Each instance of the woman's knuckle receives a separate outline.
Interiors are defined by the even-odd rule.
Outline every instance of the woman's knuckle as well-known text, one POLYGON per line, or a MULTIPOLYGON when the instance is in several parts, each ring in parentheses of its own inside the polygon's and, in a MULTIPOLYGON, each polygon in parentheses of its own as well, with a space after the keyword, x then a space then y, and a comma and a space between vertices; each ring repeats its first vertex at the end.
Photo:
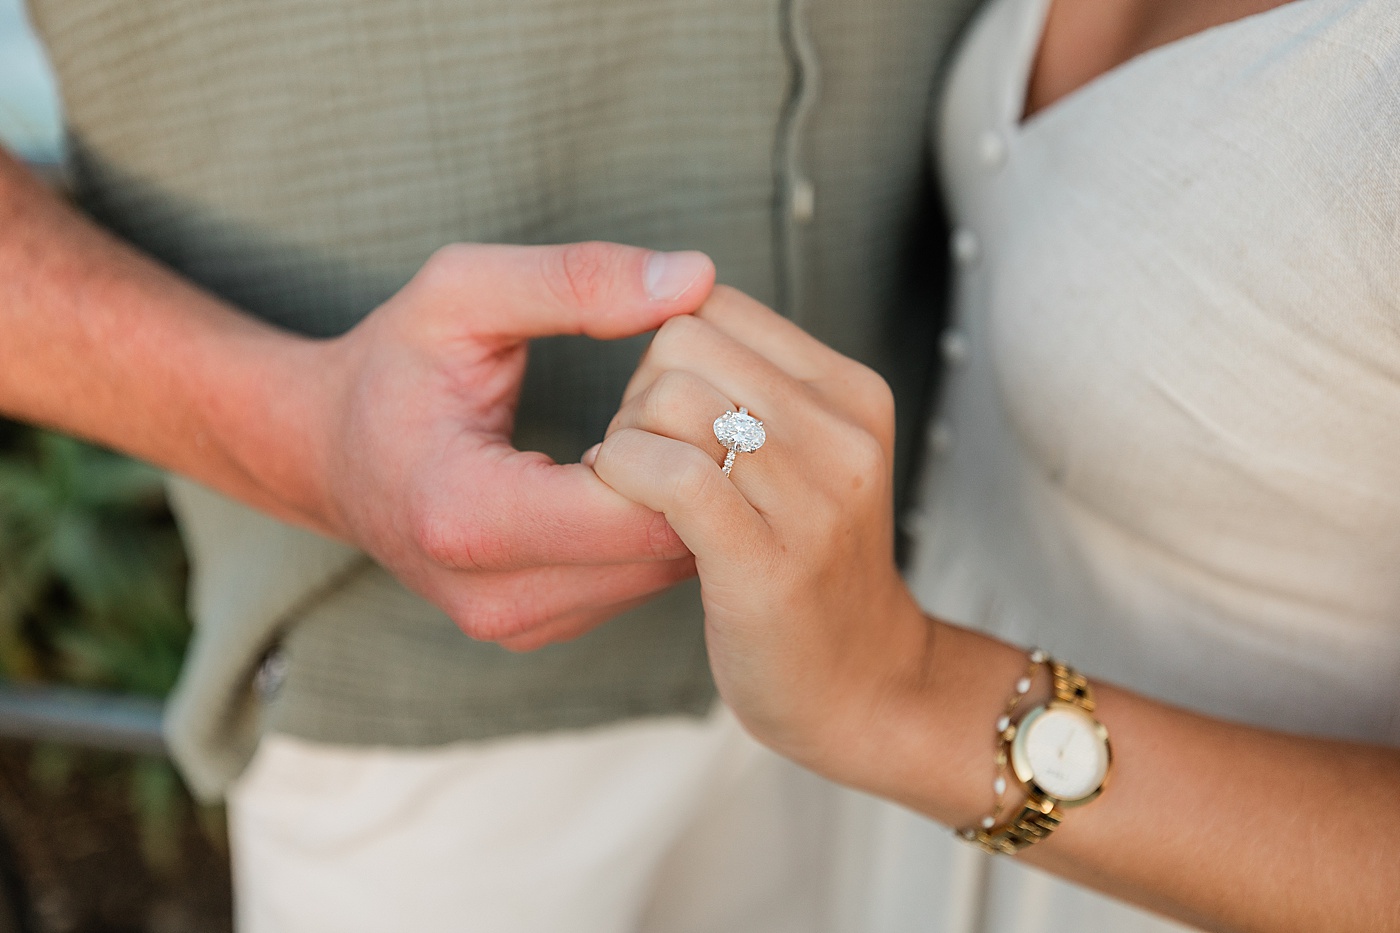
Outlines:
POLYGON ((892 388, 886 379, 873 369, 866 368, 864 378, 865 390, 870 404, 874 412, 879 416, 892 415, 895 409, 895 398, 892 388))
POLYGON ((593 464, 594 471, 605 483, 614 484, 625 478, 630 472, 629 468, 635 461, 635 453, 641 432, 630 424, 623 423, 606 436, 601 445, 593 464))
POLYGON ((872 434, 863 430, 853 432, 853 438, 848 445, 853 467, 860 476, 875 477, 883 475, 887 467, 887 460, 883 444, 872 434))
POLYGON ((683 370, 670 369, 661 373, 655 381, 654 386, 661 392, 672 398, 683 398, 694 391, 698 381, 694 375, 683 370))
POLYGON ((731 286, 717 283, 697 314, 705 318, 719 318, 730 312, 736 304, 746 298, 741 292, 731 286))
POLYGON ((649 388, 644 398, 644 402, 648 423, 654 425, 673 425, 683 417, 695 392, 695 379, 685 372, 669 370, 662 373, 649 388))
POLYGON ((843 468, 843 472, 855 476, 867 478, 881 475, 886 471, 888 458, 884 446, 878 437, 864 427, 832 416, 827 430, 836 460, 843 468))
POLYGON ((678 460, 673 476, 673 494, 675 501, 692 505, 711 501, 717 493, 717 481, 722 478, 722 473, 716 464, 697 449, 691 448, 692 453, 688 453, 678 460))
POLYGON ((661 325, 652 341, 648 354, 651 362, 664 366, 695 341, 703 327, 702 323, 692 315, 678 315, 668 319, 661 325))

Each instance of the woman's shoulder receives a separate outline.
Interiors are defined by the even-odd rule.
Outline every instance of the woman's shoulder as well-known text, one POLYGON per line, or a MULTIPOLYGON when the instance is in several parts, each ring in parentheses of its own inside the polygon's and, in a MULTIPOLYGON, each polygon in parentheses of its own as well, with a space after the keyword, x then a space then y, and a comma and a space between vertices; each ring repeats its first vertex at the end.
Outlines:
POLYGON ((1373 88, 1379 92, 1393 94, 1400 85, 1400 5, 1391 0, 1294 0, 1277 10, 1281 15, 1263 24, 1268 26, 1267 37, 1280 64, 1290 65, 1289 74, 1295 82, 1311 82, 1325 77, 1324 85, 1373 88))

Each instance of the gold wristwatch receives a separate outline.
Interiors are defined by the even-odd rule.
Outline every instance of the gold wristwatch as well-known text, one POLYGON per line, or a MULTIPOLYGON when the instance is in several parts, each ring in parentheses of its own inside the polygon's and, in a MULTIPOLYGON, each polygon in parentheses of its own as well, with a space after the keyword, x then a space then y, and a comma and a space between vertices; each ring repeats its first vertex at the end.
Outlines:
POLYGON ((1111 750, 1106 728, 1092 716, 1096 704, 1088 680, 1067 665, 1051 660, 1054 696, 1048 703, 1030 710, 1018 723, 1008 724, 1001 734, 1002 743, 1010 745, 1010 759, 1014 773, 1029 795, 1027 801, 1013 818, 999 826, 971 831, 966 837, 990 852, 1011 855, 1047 837, 1062 822, 1064 809, 1080 806, 1098 798, 1106 783, 1111 765, 1111 750))

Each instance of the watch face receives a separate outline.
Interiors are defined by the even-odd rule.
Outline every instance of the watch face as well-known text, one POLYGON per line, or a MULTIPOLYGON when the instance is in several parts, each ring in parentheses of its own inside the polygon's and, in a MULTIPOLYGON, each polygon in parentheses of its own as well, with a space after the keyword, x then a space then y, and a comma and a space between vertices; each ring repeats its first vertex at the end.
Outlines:
POLYGON ((1081 802, 1093 797, 1101 787, 1108 771, 1109 753, 1106 735, 1099 723, 1078 707, 1066 704, 1052 704, 1033 711, 1020 725, 1013 743, 1013 763, 1017 776, 1024 782, 1033 782, 1049 795, 1065 803, 1081 802))

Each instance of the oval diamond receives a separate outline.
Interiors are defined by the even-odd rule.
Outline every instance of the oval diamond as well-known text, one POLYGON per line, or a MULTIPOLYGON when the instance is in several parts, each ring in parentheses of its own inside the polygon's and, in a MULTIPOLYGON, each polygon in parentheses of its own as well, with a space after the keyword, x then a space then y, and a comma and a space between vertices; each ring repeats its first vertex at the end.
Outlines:
POLYGON ((716 438, 726 449, 748 453, 756 451, 765 443, 766 435, 762 422, 749 415, 746 409, 741 409, 738 413, 730 411, 725 413, 715 420, 713 427, 716 438))

